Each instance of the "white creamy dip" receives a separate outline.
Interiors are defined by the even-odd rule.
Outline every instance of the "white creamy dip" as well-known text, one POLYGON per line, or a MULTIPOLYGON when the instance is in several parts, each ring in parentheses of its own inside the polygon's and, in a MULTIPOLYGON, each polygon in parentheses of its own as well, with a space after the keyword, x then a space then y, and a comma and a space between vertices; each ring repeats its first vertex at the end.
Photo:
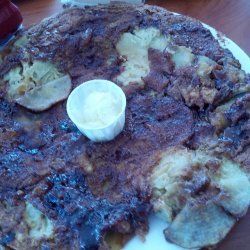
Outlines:
POLYGON ((119 105, 119 101, 112 93, 108 92, 101 92, 95 91, 91 93, 85 98, 85 99, 83 103, 82 112, 82 123, 86 126, 91 128, 95 128, 104 127, 108 125, 114 121, 121 111, 121 105, 119 105))

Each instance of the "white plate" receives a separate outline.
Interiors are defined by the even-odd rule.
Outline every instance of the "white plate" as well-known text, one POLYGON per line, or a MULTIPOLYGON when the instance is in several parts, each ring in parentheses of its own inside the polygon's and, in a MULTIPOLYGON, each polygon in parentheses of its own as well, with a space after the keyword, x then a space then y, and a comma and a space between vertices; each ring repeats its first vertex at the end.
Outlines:
MULTIPOLYGON (((167 228, 168 224, 160 219, 153 214, 149 219, 149 231, 145 238, 145 242, 137 236, 136 236, 126 244, 122 250, 179 250, 183 250, 185 249, 173 244, 166 241, 163 232, 164 229, 167 228)), ((248 55, 235 43, 224 35, 208 25, 203 23, 204 27, 206 27, 219 42, 222 47, 230 50, 235 58, 239 60, 242 66, 242 69, 246 71, 246 73, 250 73, 250 59, 248 55)), ((179 15, 176 12, 175 14, 179 15)))
MULTIPOLYGON (((185 249, 173 244, 166 241, 163 232, 164 229, 167 228, 168 224, 154 215, 149 217, 149 231, 146 236, 144 242, 140 237, 136 236, 128 242, 122 250, 157 250, 172 250, 183 250, 185 249)), ((224 35, 217 31, 213 28, 208 25, 203 23, 204 27, 210 30, 212 34, 219 42, 222 47, 230 50, 235 58, 239 60, 242 66, 242 69, 249 73, 250 73, 250 59, 248 55, 235 43, 224 35)), ((178 13, 173 13, 178 15, 178 13)))

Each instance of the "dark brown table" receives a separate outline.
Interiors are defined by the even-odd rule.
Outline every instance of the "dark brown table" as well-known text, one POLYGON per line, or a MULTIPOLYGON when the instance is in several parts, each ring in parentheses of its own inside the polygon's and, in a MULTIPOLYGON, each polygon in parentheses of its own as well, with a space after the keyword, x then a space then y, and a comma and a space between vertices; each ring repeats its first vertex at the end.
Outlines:
MULTIPOLYGON (((147 3, 161 6, 173 11, 194 17, 210 25, 225 34, 239 45, 250 56, 250 0, 148 0, 147 3)), ((20 8, 20 9, 24 18, 24 25, 29 26, 30 24, 38 22, 46 17, 55 14, 63 9, 59 0, 21 0, 15 1, 20 8)), ((236 225, 224 241, 218 246, 218 250, 250 250, 250 210, 247 215, 236 225)))

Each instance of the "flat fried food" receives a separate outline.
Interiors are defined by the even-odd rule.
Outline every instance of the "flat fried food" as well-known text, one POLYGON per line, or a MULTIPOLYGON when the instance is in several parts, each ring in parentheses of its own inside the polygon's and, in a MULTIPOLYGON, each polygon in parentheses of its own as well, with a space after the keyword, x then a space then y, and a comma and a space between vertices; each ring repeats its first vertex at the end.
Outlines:
POLYGON ((118 3, 85 8, 67 8, 61 13, 23 31, 1 52, 0 79, 0 244, 8 249, 112 249, 110 239, 115 237, 121 246, 135 234, 144 235, 148 231, 147 218, 151 212, 155 212, 170 224, 164 232, 166 239, 186 248, 195 248, 215 245, 225 237, 237 219, 246 214, 250 201, 249 139, 250 103, 250 77, 242 70, 239 63, 228 50, 223 49, 208 30, 199 21, 180 15, 175 15, 161 8, 146 5, 142 6, 118 3), (70 91, 84 81, 98 78, 111 80, 123 88, 127 98, 126 121, 125 128, 114 141, 103 143, 94 143, 85 138, 70 120, 66 112, 66 99, 70 91))

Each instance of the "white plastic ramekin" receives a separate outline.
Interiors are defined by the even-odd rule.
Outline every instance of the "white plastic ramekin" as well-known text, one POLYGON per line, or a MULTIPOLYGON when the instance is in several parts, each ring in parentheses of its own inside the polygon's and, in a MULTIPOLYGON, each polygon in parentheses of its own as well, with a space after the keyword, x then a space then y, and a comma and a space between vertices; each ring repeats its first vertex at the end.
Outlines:
POLYGON ((70 4, 81 7, 90 6, 96 5, 101 3, 102 4, 106 4, 110 3, 110 0, 98 0, 100 1, 96 0, 62 0, 62 3, 65 4, 69 3, 70 4))
POLYGON ((110 81, 97 79, 89 81, 83 83, 74 89, 69 96, 67 102, 67 112, 70 118, 80 131, 91 140, 97 142, 108 141, 112 140, 123 130, 125 122, 126 97, 122 89, 114 83, 110 81), (109 92, 117 99, 120 110, 119 114, 108 124, 102 127, 90 127, 84 124, 82 114, 83 116, 83 106, 84 100, 88 95, 94 91, 101 92, 109 92))

